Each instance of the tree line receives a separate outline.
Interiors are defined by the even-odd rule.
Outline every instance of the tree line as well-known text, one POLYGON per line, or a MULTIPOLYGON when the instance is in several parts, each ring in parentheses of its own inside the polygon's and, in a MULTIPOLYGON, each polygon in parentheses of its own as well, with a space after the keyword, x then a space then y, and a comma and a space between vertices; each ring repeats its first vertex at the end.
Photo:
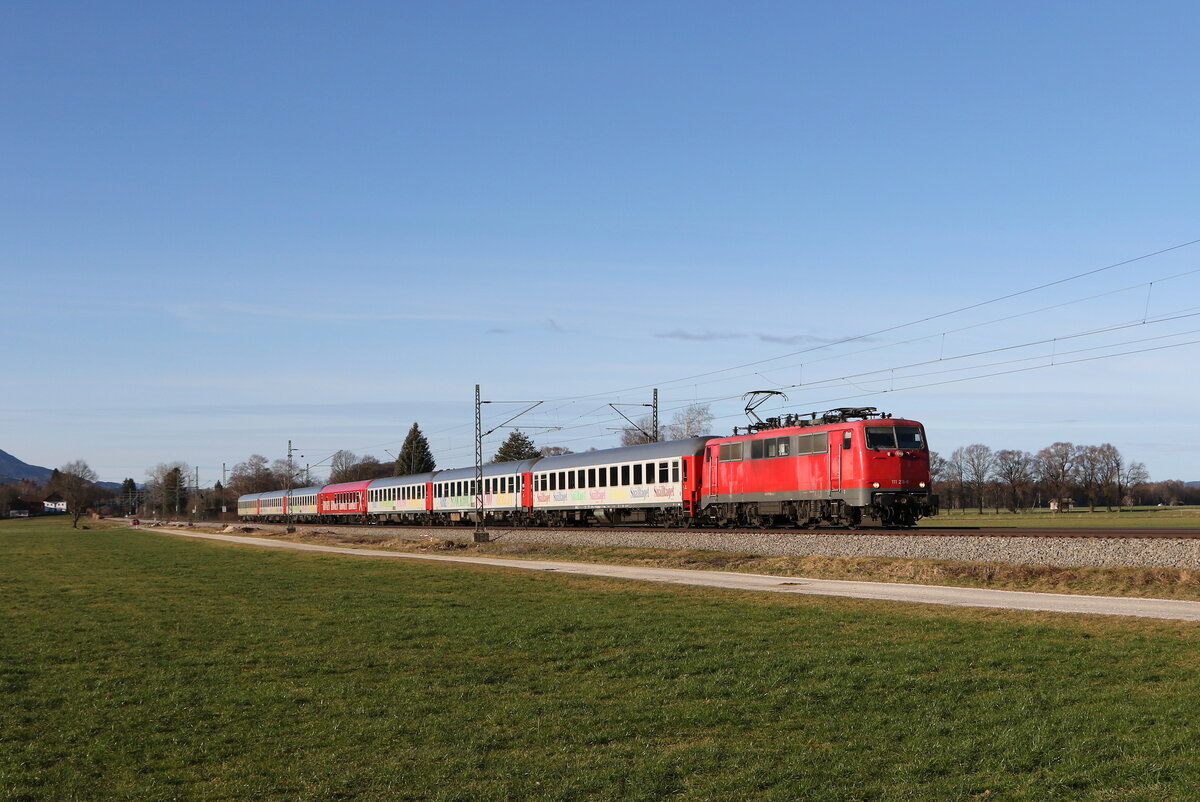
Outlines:
POLYGON ((1187 486, 1181 480, 1152 483, 1143 463, 1129 459, 1110 443, 1098 445, 1078 445, 1068 442, 1057 442, 1034 453, 1013 449, 992 450, 989 446, 977 443, 955 449, 948 458, 934 452, 930 453, 931 477, 944 508, 988 507, 1013 511, 1033 507, 1055 507, 1063 511, 1070 506, 1087 506, 1093 511, 1100 506, 1110 509, 1141 504, 1165 504, 1200 503, 1200 488, 1187 486))

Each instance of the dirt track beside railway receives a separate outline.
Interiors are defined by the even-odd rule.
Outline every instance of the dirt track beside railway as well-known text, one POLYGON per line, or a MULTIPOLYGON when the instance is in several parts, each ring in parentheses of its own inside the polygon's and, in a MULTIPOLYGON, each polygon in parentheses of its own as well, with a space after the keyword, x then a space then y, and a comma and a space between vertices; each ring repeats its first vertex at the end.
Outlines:
MULTIPOLYGON (((488 531, 494 542, 612 547, 690 549, 774 556, 888 557, 893 558, 1069 567, 1132 567, 1200 570, 1200 538, 1196 530, 1156 531, 1124 537, 1120 532, 1097 530, 1057 532, 1050 530, 918 530, 902 532, 872 531, 805 531, 606 529, 507 529, 496 527, 488 531)), ((352 526, 319 526, 314 529, 343 536, 470 542, 474 533, 470 527, 447 528, 352 526)), ((255 524, 255 528, 270 532, 283 532, 283 526, 255 524)))
POLYGON ((573 574, 749 591, 838 596, 873 600, 1063 613, 1128 616, 1200 622, 1200 602, 1122 597, 1088 596, 957 587, 817 579, 740 573, 541 560, 525 560, 475 556, 455 556, 341 547, 248 536, 159 528, 161 532, 195 538, 217 540, 251 546, 379 558, 408 559, 471 564, 514 569, 573 574))

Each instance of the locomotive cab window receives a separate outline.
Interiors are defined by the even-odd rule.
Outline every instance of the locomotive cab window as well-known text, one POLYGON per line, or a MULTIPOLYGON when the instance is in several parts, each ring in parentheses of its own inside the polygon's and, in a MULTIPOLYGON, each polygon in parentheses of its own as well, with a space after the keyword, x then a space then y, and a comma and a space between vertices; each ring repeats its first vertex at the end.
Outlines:
POLYGON ((892 427, 866 427, 865 431, 867 448, 874 449, 896 449, 896 444, 895 429, 892 427))
POLYGON ((924 449, 925 445, 921 431, 918 427, 908 426, 898 426, 894 427, 866 427, 866 434, 867 447, 873 449, 897 449, 920 450, 924 449))

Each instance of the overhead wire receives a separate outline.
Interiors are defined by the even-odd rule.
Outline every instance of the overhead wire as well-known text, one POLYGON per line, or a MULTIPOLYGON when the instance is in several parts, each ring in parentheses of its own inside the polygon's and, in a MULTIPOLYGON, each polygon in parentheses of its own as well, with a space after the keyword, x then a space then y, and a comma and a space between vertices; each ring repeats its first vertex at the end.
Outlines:
MULTIPOLYGON (((1014 292, 1004 294, 910 321, 877 329, 869 332, 845 337, 770 357, 672 379, 631 386, 608 391, 548 399, 543 416, 554 415, 562 431, 567 431, 619 422, 616 417, 609 416, 583 424, 570 425, 601 413, 607 404, 592 408, 565 422, 559 413, 580 401, 602 398, 623 398, 623 394, 654 388, 661 388, 691 382, 694 388, 719 381, 728 381, 745 376, 726 376, 720 380, 708 378, 747 368, 755 367, 868 339, 1031 294, 1186 248, 1200 243, 1198 238, 1014 292)), ((926 340, 941 338, 944 342, 946 335, 959 333, 1118 294, 1142 287, 1147 287, 1200 272, 1198 268, 1120 288, 993 319, 901 341, 896 341, 856 351, 831 354, 799 363, 801 370, 807 365, 893 348, 926 340)), ((939 359, 888 367, 849 376, 859 378, 889 371, 902 370, 908 367, 977 356, 1047 343, 1047 340, 978 351, 970 355, 944 357, 944 353, 939 359)), ((1052 339, 1059 340, 1089 336, 1130 327, 1132 322, 1052 339)), ((766 379, 782 389, 807 388, 840 380, 833 379, 785 384, 766 379)), ((442 435, 471 428, 472 424, 464 423, 429 431, 426 436, 442 435)), ((700 402, 712 403, 740 397, 741 393, 733 395, 717 395, 698 398, 700 402)), ((1163 317, 1148 319, 1149 293, 1139 326, 1163 321, 1163 317)), ((367 449, 384 447, 402 442, 402 440, 390 440, 384 443, 363 447, 367 449)), ((665 412, 679 411, 688 405, 665 408, 665 412)), ((453 454, 459 449, 441 449, 444 453, 453 454)), ((953 380, 964 381, 986 377, 980 376, 953 380)), ((594 436, 565 442, 594 439, 602 435, 594 436)), ((747 375, 756 375, 766 380, 757 370, 747 375)), ((779 366, 785 370, 797 364, 779 366)), ((951 372, 961 371, 968 368, 954 368, 951 372)), ((1075 360, 1057 364, 1075 364, 1075 360)), ((719 418, 736 417, 736 413, 719 418)), ((945 383, 935 383, 927 386, 937 386, 945 383)), ((1027 369, 1040 369, 1052 365, 1027 369)))

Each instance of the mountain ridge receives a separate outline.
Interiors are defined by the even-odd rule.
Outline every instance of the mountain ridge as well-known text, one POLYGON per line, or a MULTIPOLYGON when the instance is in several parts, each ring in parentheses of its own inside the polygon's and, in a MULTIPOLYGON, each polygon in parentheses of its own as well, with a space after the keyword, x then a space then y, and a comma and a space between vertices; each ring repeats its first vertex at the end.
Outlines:
POLYGON ((18 458, 0 449, 0 481, 8 482, 26 479, 43 482, 49 478, 53 472, 51 469, 26 463, 18 458))

